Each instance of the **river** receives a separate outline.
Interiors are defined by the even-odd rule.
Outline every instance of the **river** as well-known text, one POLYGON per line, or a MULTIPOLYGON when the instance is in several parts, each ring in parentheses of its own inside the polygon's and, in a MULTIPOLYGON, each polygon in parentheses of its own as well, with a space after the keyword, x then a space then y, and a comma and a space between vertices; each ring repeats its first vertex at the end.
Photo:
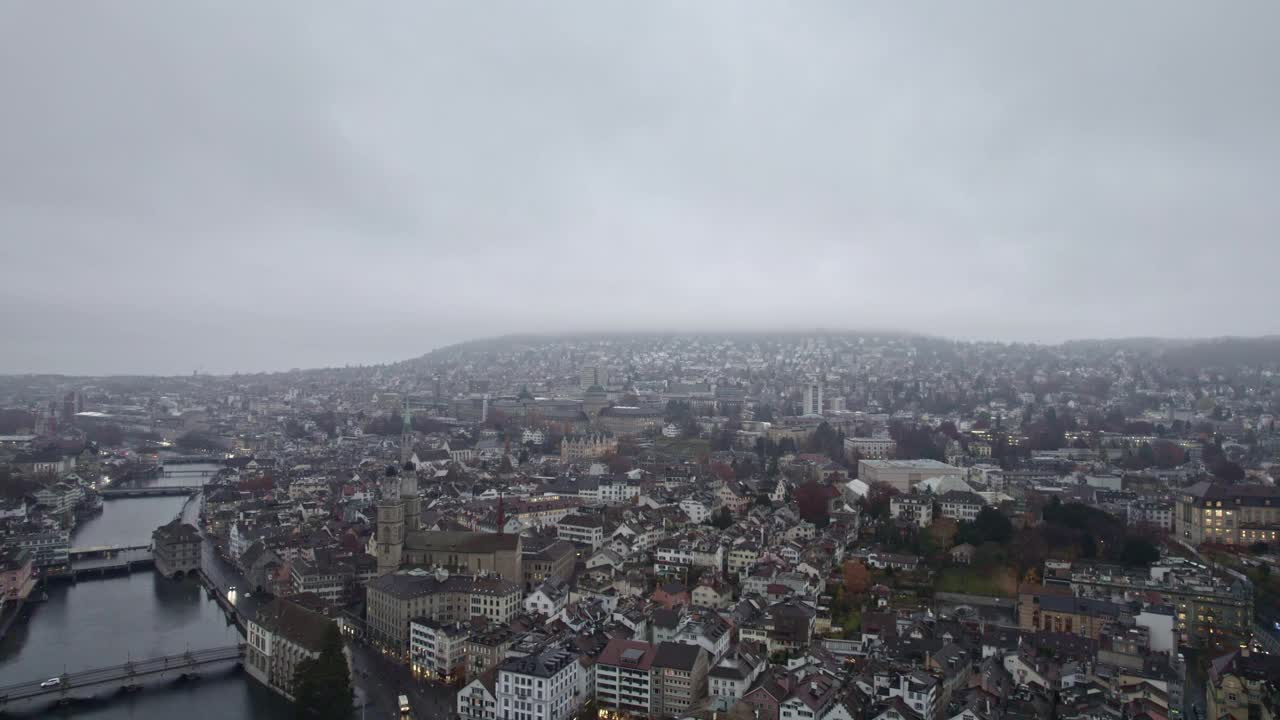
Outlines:
MULTIPOLYGON (((195 580, 165 580, 149 570, 128 575, 49 585, 47 602, 33 606, 26 621, 17 623, 0 643, 0 685, 50 677, 69 671, 112 665, 136 659, 236 643, 241 637, 195 580)), ((56 708, 30 707, 27 717, 81 717, 105 720, 152 718, 246 718, 273 720, 292 717, 292 706, 248 678, 242 671, 229 669, 189 682, 150 687, 139 693, 93 703, 56 708)), ((147 497, 104 501, 103 513, 83 521, 73 535, 73 547, 117 544, 148 545, 153 529, 173 519, 183 509, 186 497, 147 497)), ((155 479, 155 484, 190 484, 189 475, 176 474, 155 479)), ((187 506, 187 518, 196 514, 196 503, 187 506)))

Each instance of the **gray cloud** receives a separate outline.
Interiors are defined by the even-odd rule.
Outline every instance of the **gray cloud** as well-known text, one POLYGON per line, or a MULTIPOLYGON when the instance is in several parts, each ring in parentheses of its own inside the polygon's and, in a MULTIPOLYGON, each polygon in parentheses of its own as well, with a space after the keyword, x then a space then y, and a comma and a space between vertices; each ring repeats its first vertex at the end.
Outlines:
POLYGON ((209 4, 135 1, 126 3, 7 2, 0 12, 0 371, 167 372, 252 370, 396 360, 460 339, 506 332, 652 328, 888 327, 961 337, 1052 341, 1081 336, 1261 334, 1280 331, 1271 306, 1280 204, 1271 199, 1280 176, 1280 53, 1272 40, 1280 6, 1270 2, 986 3, 382 3, 359 7, 333 3, 209 4))

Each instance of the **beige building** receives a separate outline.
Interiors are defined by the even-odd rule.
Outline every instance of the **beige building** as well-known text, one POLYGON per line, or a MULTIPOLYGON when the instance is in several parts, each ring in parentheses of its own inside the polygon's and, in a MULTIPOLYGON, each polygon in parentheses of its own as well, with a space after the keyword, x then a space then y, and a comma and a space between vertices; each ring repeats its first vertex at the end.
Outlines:
POLYGON ((851 458, 856 455, 863 459, 884 459, 892 457, 896 449, 896 443, 891 437, 847 437, 844 442, 844 449, 847 456, 851 458))
POLYGON ((561 447, 561 458, 563 462, 579 462, 602 459, 605 455, 617 452, 618 444, 616 436, 609 432, 590 432, 588 433, 566 435, 562 440, 561 447))
POLYGON ((1248 545, 1259 542, 1274 543, 1280 540, 1280 489, 1259 485, 1230 485, 1206 482, 1200 482, 1185 489, 1177 496, 1174 521, 1176 537, 1196 547, 1202 543, 1216 543, 1234 545, 1248 545))
POLYGON ((410 570, 384 575, 370 582, 367 587, 367 633, 370 641, 400 655, 408 652, 410 645, 410 619, 425 618, 441 622, 463 622, 479 616, 499 624, 508 622, 520 609, 521 588, 518 583, 494 577, 449 574, 445 571, 410 570))
POLYGON ((673 642, 664 642, 658 644, 652 663, 652 669, 656 679, 654 686, 654 705, 655 714, 668 717, 686 717, 692 708, 707 696, 707 676, 709 669, 709 655, 704 649, 696 645, 673 642))
POLYGON ((323 648, 324 639, 333 621, 287 599, 279 598, 272 601, 257 612, 253 619, 246 622, 246 643, 245 668, 249 675, 269 688, 291 700, 294 696, 294 681, 297 665, 304 660, 318 658, 323 648))
POLYGON ((1251 653, 1247 646, 1211 661, 1206 689, 1207 718, 1218 720, 1274 720, 1277 715, 1273 697, 1269 697, 1280 674, 1280 659, 1272 655, 1251 653))
POLYGON ((177 577, 200 570, 202 539, 196 527, 176 519, 156 529, 152 536, 154 562, 157 573, 169 578, 177 577))

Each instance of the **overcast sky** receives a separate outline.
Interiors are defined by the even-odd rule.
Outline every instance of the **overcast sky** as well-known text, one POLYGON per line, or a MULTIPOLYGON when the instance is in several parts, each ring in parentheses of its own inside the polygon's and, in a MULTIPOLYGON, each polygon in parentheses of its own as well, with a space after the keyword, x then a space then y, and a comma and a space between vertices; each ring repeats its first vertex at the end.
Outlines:
POLYGON ((1275 286, 1280 260, 1280 2, 1251 2, 639 2, 57 2, 10 0, 0 13, 0 372, 147 373, 228 372, 395 361, 461 340, 504 333, 642 329, 889 328, 965 338, 1053 341, 1076 337, 1260 334, 1280 332, 1275 286))

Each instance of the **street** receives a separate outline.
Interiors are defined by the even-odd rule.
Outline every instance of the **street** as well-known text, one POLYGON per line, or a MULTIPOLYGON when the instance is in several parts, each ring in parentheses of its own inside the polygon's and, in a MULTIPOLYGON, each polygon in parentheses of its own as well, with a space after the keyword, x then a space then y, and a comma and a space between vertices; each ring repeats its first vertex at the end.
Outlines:
POLYGON ((438 684, 421 682, 413 678, 408 668, 386 658, 371 648, 359 642, 353 642, 349 644, 352 656, 353 680, 366 691, 371 704, 365 717, 378 718, 398 717, 398 695, 404 694, 409 698, 414 720, 443 720, 453 715, 455 693, 453 688, 438 684))

